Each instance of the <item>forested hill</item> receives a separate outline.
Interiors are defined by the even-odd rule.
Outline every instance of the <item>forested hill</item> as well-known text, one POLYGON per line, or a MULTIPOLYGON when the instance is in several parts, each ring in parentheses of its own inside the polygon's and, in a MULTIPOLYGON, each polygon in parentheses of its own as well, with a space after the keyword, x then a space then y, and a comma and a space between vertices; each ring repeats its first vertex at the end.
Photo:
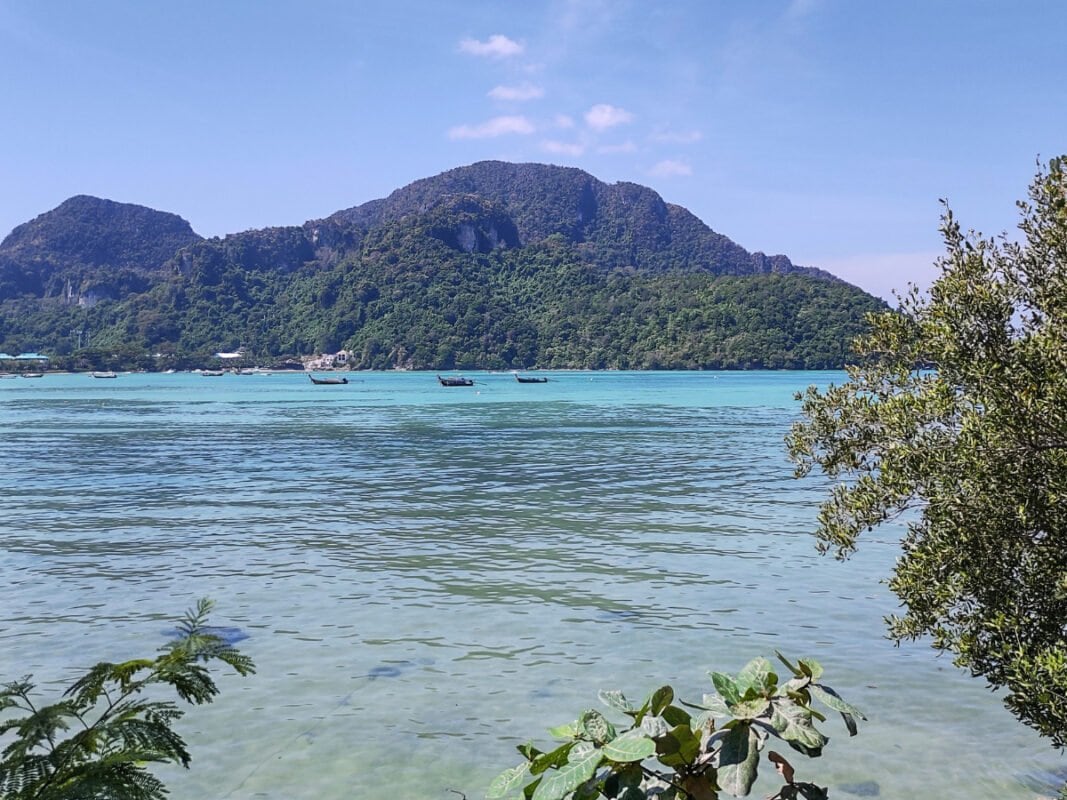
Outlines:
POLYGON ((180 249, 201 239, 182 217, 139 206, 80 195, 69 199, 53 210, 15 228, 0 244, 0 299, 15 295, 52 296, 66 292, 68 281, 74 281, 71 291, 82 288, 81 284, 96 277, 106 280, 109 293, 122 293, 130 289, 120 284, 124 278, 144 287, 147 282, 135 280, 141 273, 159 271, 180 249))
POLYGON ((366 368, 653 368, 834 367, 843 364, 849 339, 862 330, 864 313, 883 307, 882 302, 820 270, 794 266, 787 257, 750 253, 646 187, 628 183, 606 184, 576 168, 483 161, 410 184, 389 196, 299 225, 201 239, 180 216, 80 195, 18 228, 0 244, 0 351, 40 350, 67 357, 74 366, 130 365, 169 366, 202 365, 214 351, 244 349, 255 362, 343 349, 355 353, 354 364, 366 368))
MULTIPOLYGON (((469 196, 480 198, 506 216, 522 246, 538 243, 556 234, 575 245, 584 258, 602 269, 629 268, 655 272, 673 269, 739 275, 774 272, 803 272, 831 277, 827 272, 794 266, 787 257, 750 253, 721 234, 716 233, 682 207, 666 203, 654 190, 632 183, 605 184, 582 170, 555 166, 488 161, 454 169, 410 184, 383 199, 338 212, 319 224, 309 223, 312 234, 324 228, 363 231, 410 216, 423 214, 446 198, 469 196)), ((504 236, 495 246, 513 246, 517 243, 504 236)))

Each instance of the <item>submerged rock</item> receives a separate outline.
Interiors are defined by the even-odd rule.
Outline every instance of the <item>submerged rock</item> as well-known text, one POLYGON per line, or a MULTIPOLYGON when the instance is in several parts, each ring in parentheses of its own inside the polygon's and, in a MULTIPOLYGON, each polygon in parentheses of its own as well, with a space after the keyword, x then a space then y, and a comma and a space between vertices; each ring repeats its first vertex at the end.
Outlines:
POLYGON ((863 781, 863 782, 840 784, 837 786, 842 792, 862 797, 875 797, 880 796, 880 785, 874 781, 863 781))

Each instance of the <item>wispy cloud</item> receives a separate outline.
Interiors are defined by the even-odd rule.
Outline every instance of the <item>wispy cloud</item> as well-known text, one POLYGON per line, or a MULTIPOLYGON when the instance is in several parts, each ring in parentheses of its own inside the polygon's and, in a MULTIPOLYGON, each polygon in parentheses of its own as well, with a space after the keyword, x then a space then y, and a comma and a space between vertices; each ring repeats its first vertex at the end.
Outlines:
POLYGON ((493 58, 507 58, 521 54, 525 49, 523 45, 502 34, 493 34, 485 42, 468 38, 460 41, 460 51, 468 54, 493 58))
POLYGON ((517 86, 497 86, 490 90, 488 95, 495 100, 502 101, 516 101, 521 102, 540 98, 544 96, 544 88, 527 83, 517 86))
POLYGON ((556 140, 545 140, 541 142, 541 150, 552 154, 576 157, 583 155, 586 149, 583 144, 570 142, 564 142, 556 140))
POLYGON ((659 143, 680 144, 691 144, 699 142, 703 139, 703 135, 699 130, 679 131, 673 131, 661 128, 654 131, 649 137, 651 141, 659 143))
POLYGON ((499 116, 475 125, 462 125, 451 128, 448 133, 450 139, 474 139, 491 138, 509 134, 524 135, 532 134, 536 128, 525 116, 511 116, 499 116))
POLYGON ((648 174, 655 177, 667 177, 688 176, 692 175, 692 167, 686 162, 674 159, 666 159, 659 162, 649 169, 648 174))
POLYGON ((633 115, 624 109, 607 104, 597 104, 590 108, 585 115, 586 124, 591 128, 598 131, 605 130, 618 125, 628 123, 633 120, 633 115))
POLYGON ((564 129, 573 128, 575 124, 574 119, 565 114, 557 114, 554 118, 554 125, 559 128, 564 129))

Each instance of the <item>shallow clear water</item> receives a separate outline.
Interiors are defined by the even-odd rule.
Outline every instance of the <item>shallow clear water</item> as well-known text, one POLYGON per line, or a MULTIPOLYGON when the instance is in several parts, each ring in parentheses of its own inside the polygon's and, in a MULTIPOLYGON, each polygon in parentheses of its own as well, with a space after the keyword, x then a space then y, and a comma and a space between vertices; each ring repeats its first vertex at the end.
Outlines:
POLYGON ((193 748, 193 769, 161 771, 175 798, 431 798, 480 797, 494 774, 520 760, 513 747, 595 704, 598 688, 620 688, 636 698, 665 681, 694 701, 711 688, 705 670, 735 671, 755 655, 813 656, 826 665, 828 681, 871 718, 854 739, 832 718, 824 727, 832 740, 821 760, 794 760, 800 778, 831 785, 831 797, 1033 798, 1064 761, 1014 720, 991 693, 920 643, 896 648, 883 639, 882 618, 896 607, 883 585, 896 553, 893 528, 876 532, 847 564, 816 555, 810 534, 824 483, 793 480, 781 441, 797 411, 792 392, 840 375, 793 373, 551 373, 548 384, 520 385, 509 375, 478 374, 473 388, 441 388, 429 373, 359 373, 348 386, 312 386, 305 376, 124 375, 112 381, 74 375, 0 381, 0 572, 5 588, 0 620, 0 678, 30 673, 52 689, 95 660, 151 654, 179 613, 204 595, 216 599, 215 624, 240 627, 259 674, 222 680, 223 693, 214 706, 192 709, 179 727, 193 748))

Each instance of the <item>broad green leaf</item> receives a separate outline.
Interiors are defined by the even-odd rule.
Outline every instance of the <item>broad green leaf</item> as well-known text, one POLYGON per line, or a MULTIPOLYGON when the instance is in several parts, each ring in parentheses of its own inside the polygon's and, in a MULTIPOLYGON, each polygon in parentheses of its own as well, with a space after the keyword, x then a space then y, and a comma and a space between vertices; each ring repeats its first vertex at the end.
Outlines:
POLYGON ((722 717, 729 716, 731 712, 724 699, 719 694, 704 694, 702 700, 702 704, 705 710, 716 716, 722 717))
POLYGON ((821 749, 828 740, 821 732, 814 728, 810 711, 793 703, 776 701, 772 705, 771 725, 791 746, 803 753, 812 757, 821 756, 821 749))
POLYGON ((729 707, 741 700, 741 691, 732 677, 726 674, 717 672, 708 672, 716 689, 716 690, 729 707))
POLYGON ((719 754, 719 762, 717 782, 721 789, 735 796, 747 796, 757 776, 759 759, 758 738, 751 726, 746 723, 741 724, 729 731, 722 744, 719 754))
POLYGON ((580 726, 593 742, 602 744, 615 738, 616 733, 613 725, 598 711, 590 709, 583 713, 579 721, 580 726))
POLYGON ((811 678, 805 675, 792 679, 781 685, 775 693, 779 696, 787 696, 791 693, 796 693, 804 690, 811 684, 811 678))
POLYGON ((683 709, 673 705, 664 708, 661 715, 670 726, 689 725, 691 721, 691 715, 683 709))
POLYGON ((583 758, 591 752, 597 749, 596 745, 588 741, 577 741, 568 755, 567 760, 569 762, 577 761, 583 758))
POLYGON ((548 733, 554 738, 561 739, 572 738, 576 738, 580 733, 578 724, 576 722, 558 726, 548 729, 548 733))
POLYGON ((818 679, 823 673, 823 668, 815 659, 800 659, 799 662, 800 667, 803 673, 808 676, 814 681, 818 679))
POLYGON ((666 735, 671 728, 662 717, 656 716, 647 716, 642 719, 640 728, 645 734, 653 738, 657 738, 666 735))
POLYGON ((651 694, 649 706, 650 712, 655 715, 660 715, 664 709, 674 700, 674 691, 671 686, 667 685, 661 687, 651 694))
POLYGON ((676 769, 693 764, 701 752, 701 743, 699 734, 695 734, 686 724, 671 729, 666 735, 656 741, 656 749, 657 759, 666 766, 676 769))
POLYGON ((831 688, 823 685, 812 683, 808 688, 814 698, 818 700, 833 710, 865 720, 867 719, 859 709, 845 701, 831 688))
POLYGON ((637 762, 656 754, 656 745, 654 741, 639 730, 627 731, 602 747, 603 755, 612 761, 622 763, 637 762))
POLYGON ((569 763, 556 770, 546 772, 533 795, 532 800, 560 800, 591 778, 604 755, 598 750, 594 750, 580 760, 569 763))
POLYGON ((761 657, 751 660, 739 673, 736 680, 740 693, 744 694, 747 690, 752 689, 762 695, 773 691, 778 681, 777 675, 773 672, 771 663, 766 659, 761 657))
POLYGON ((495 778, 490 784, 486 794, 486 800, 502 800, 521 787, 526 777, 529 773, 529 763, 524 763, 505 771, 495 778))
POLYGON ((599 699, 606 705, 624 713, 634 712, 636 710, 620 690, 600 690, 598 694, 599 699))
POLYGON ((770 701, 764 697, 758 697, 755 699, 742 701, 732 706, 730 710, 734 717, 741 719, 753 719, 758 717, 766 711, 770 705, 770 701))
POLYGON ((564 744, 550 752, 542 754, 533 760, 530 766, 530 771, 532 775, 538 775, 553 767, 558 767, 566 763, 570 752, 574 747, 576 742, 572 741, 564 744))

